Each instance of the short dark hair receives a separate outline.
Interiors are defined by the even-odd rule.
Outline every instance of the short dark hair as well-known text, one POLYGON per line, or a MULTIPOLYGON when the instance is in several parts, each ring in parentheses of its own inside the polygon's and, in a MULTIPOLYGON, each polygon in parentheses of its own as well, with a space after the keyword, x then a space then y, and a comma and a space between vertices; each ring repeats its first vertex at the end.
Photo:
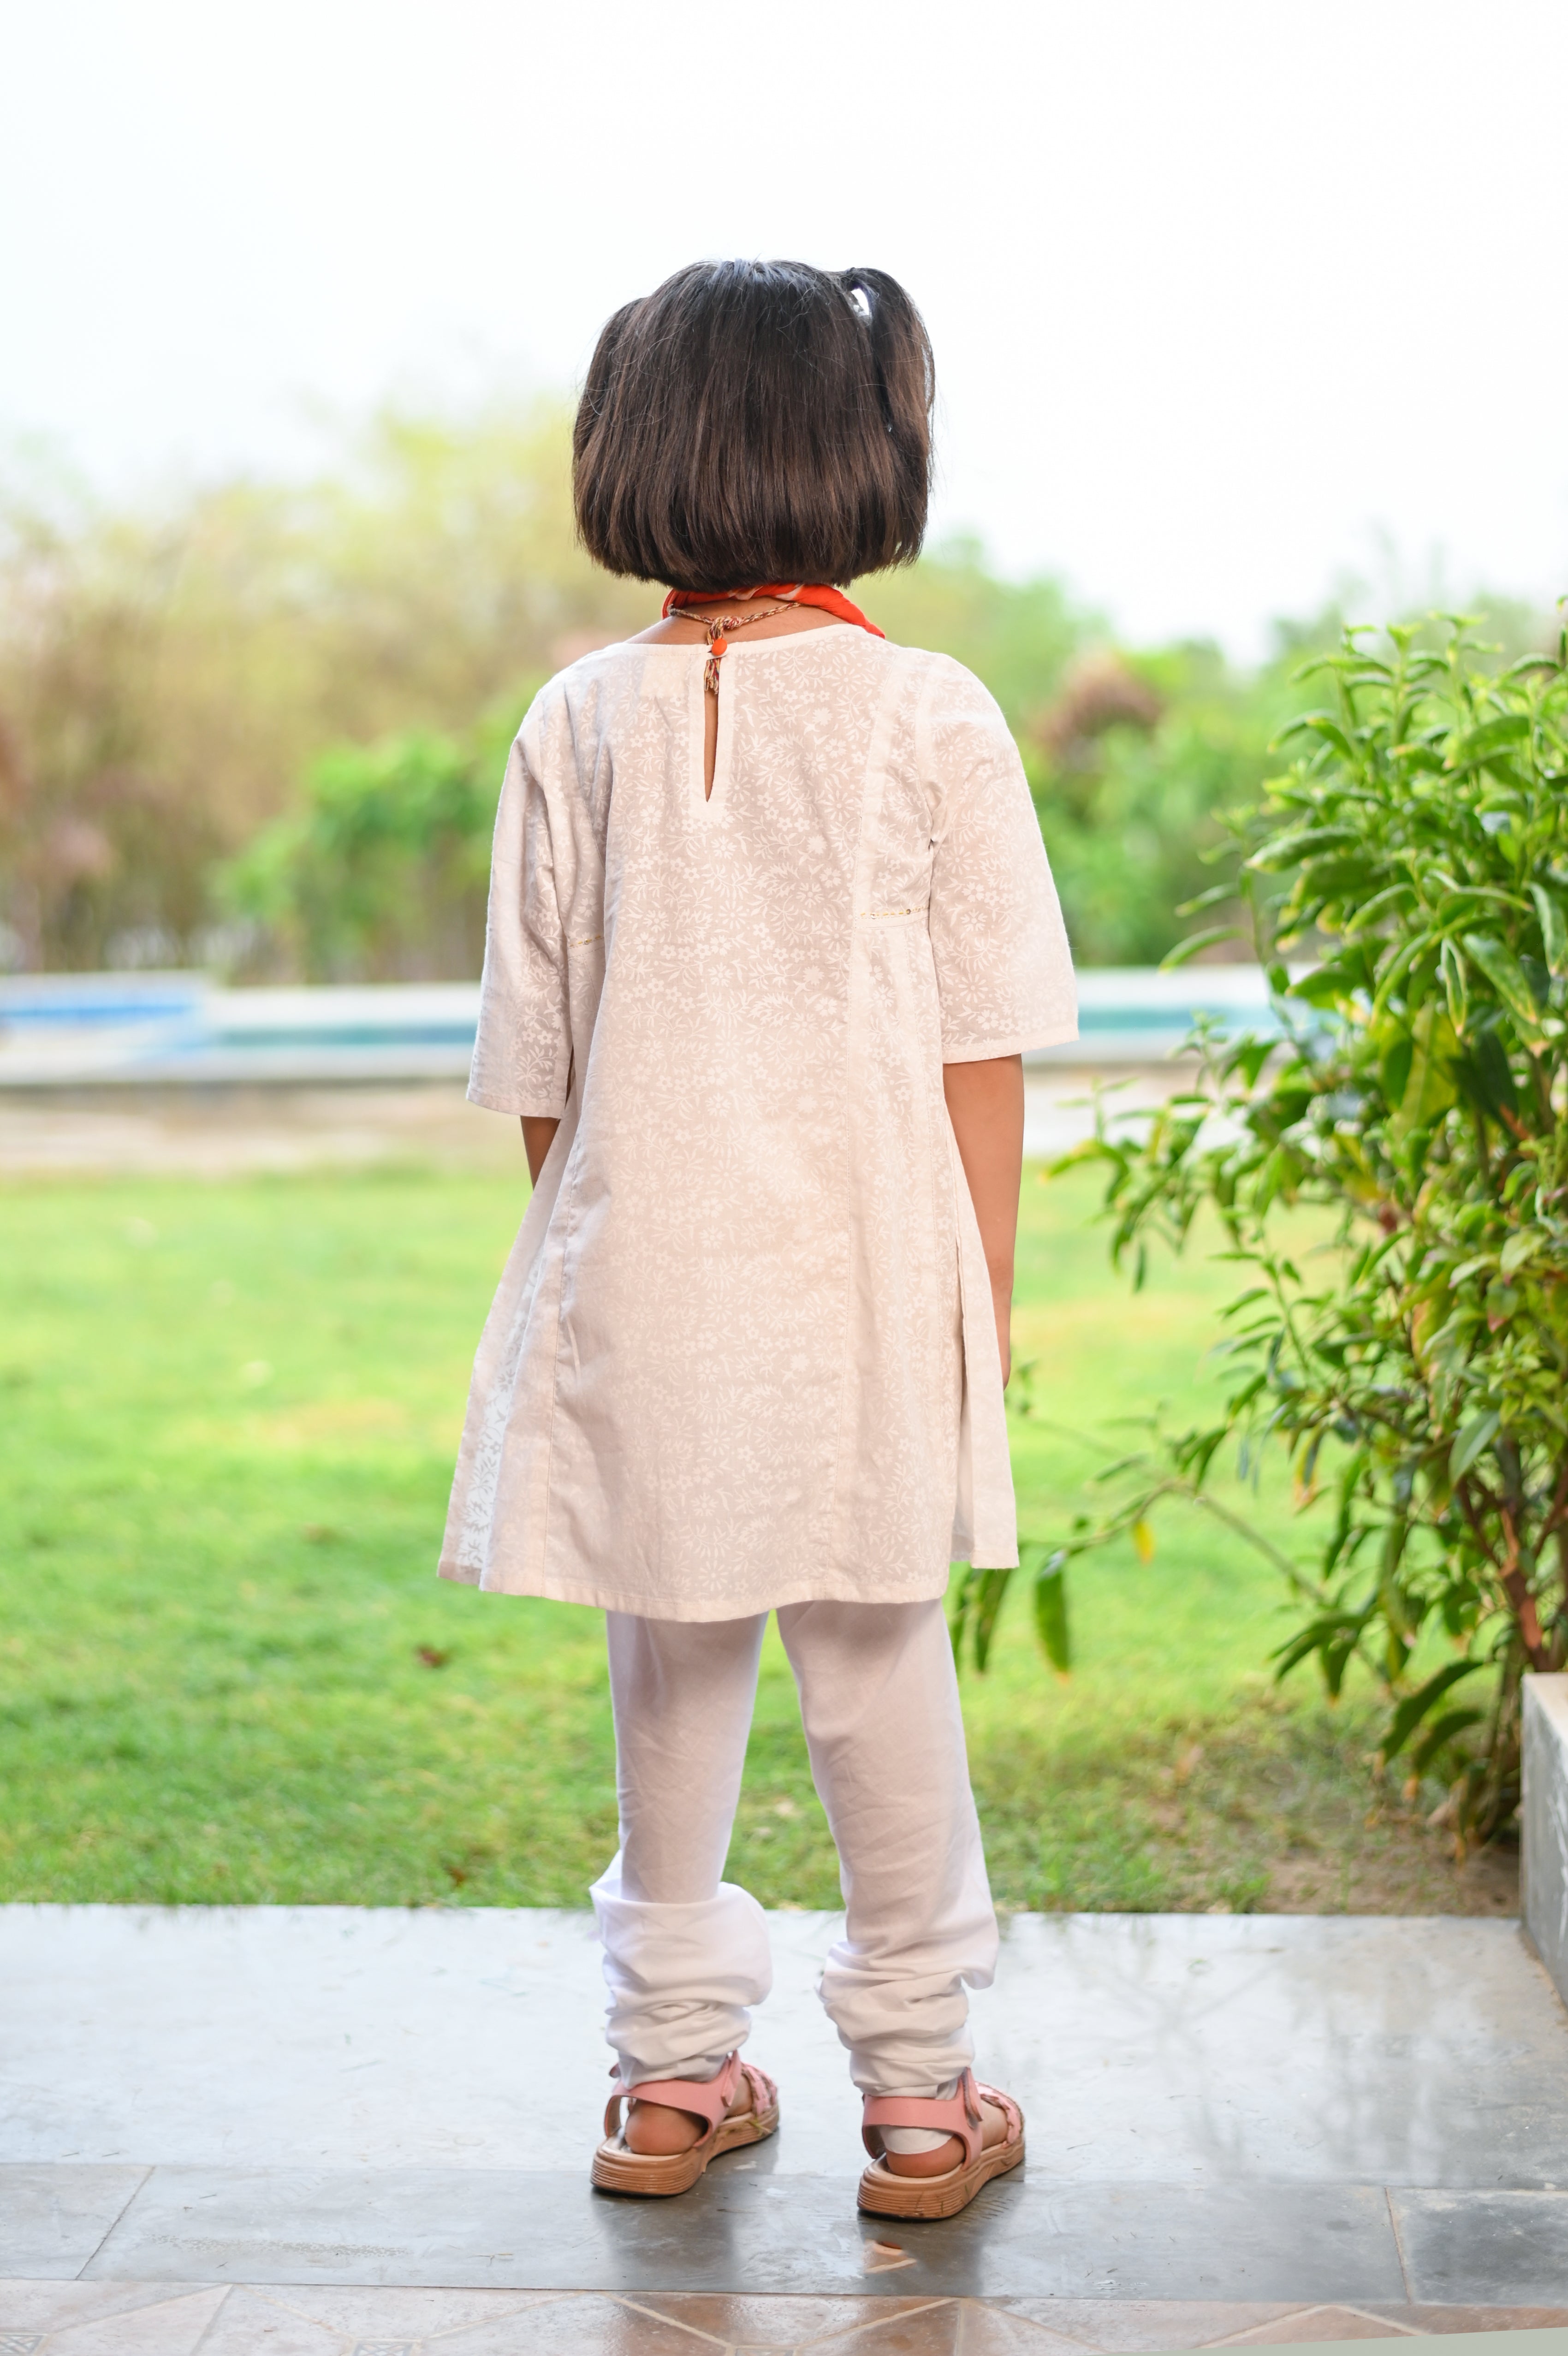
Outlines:
POLYGON ((792 262, 731 261, 692 264, 615 314, 600 334, 576 414, 574 435, 574 495, 579 534, 591 555, 610 572, 690 590, 750 587, 768 581, 839 583, 916 559, 922 542, 929 498, 934 378, 930 343, 918 309, 895 279, 872 269, 829 273, 792 262))

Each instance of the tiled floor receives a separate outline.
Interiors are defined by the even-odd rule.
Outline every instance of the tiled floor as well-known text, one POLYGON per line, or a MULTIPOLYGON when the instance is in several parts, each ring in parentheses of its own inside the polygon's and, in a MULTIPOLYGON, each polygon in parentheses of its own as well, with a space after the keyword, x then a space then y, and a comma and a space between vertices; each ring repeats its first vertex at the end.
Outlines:
POLYGON ((1028 2162, 953 2221, 898 2232, 855 2214, 855 2112, 838 2045, 811 1991, 833 1919, 785 1912, 770 1918, 778 1985, 757 2024, 757 2052, 785 2084, 785 2126, 768 2145, 722 2158, 681 2202, 614 2201, 590 2191, 585 2163, 603 2083, 601 1961, 582 1917, 537 1912, 7 1907, 0 1921, 0 2356, 584 2356, 839 2346, 872 2356, 1188 2348, 1511 2329, 1568 2331, 1568 2014, 1511 1923, 1455 1919, 1021 1918, 1010 1923, 998 1985, 975 2005, 983 2062, 1021 2096, 1030 2118, 1028 2162))
POLYGON ((1300 2343, 1511 2329, 1568 2328, 1568 2308, 1296 2306, 1213 2303, 662 2296, 232 2286, 195 2289, 164 2284, 0 2282, 0 2356, 688 2356, 818 2351, 850 2356, 1020 2356, 1300 2343))
MULTIPOLYGON (((575 2181, 605 2095, 603 1959, 586 1912, 465 1909, 31 1907, 0 1908, 0 2161, 259 2169, 565 2171, 575 2181)), ((1568 2184, 1568 2015, 1512 1922, 1447 1918, 1100 1916, 1011 1917, 994 1985, 972 1998, 981 2067, 1017 2094, 1029 2116, 1031 2185, 1296 2183, 1474 2187, 1568 2184)), ((839 1917, 780 1912, 768 1916, 775 1987, 757 2015, 752 2051, 781 2080, 785 2126, 761 2161, 770 2175, 853 2177, 864 2160, 844 2056, 813 1989, 839 1917)))

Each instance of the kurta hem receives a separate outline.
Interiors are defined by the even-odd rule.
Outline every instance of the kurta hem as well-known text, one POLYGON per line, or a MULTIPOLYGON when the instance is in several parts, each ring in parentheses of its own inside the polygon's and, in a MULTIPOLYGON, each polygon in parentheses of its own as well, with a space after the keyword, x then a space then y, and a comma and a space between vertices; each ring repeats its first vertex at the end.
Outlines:
POLYGON ((705 1600, 660 1590, 638 1588, 629 1594, 600 1586, 596 1581, 555 1580, 513 1584, 505 1580, 485 1580, 480 1574, 444 1556, 438 1569, 439 1578, 478 1588, 483 1592, 518 1598, 532 1597, 687 1623, 710 1623, 811 1601, 919 1603, 945 1597, 950 1580, 945 1567, 940 1584, 924 1583, 887 1590, 882 1582, 875 1596, 867 1596, 865 1581, 848 1577, 809 1580, 787 1587, 767 1588, 736 1601, 727 1596, 708 1609, 705 1600))
POLYGON ((479 1108, 510 1117, 521 1119, 562 1119, 566 1108, 566 1098, 546 1105, 537 1101, 521 1101, 478 1090, 470 1086, 466 1092, 467 1100, 479 1108))
POLYGON ((945 1065, 1004 1058, 1011 1055, 1036 1052, 1076 1041, 1079 1034, 1076 1020, 1069 1026, 1054 1028, 1046 1032, 1031 1032, 973 1044, 955 1045, 943 1041, 942 1060, 945 1065))

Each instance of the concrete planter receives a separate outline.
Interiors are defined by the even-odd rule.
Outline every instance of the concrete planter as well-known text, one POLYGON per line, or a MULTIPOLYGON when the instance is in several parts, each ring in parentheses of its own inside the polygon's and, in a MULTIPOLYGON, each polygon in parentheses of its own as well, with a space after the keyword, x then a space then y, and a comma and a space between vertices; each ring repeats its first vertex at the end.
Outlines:
POLYGON ((1568 1674, 1532 1676, 1524 1680, 1522 1740, 1523 1766, 1522 1903, 1526 1925, 1560 1994, 1568 2003, 1568 1674))

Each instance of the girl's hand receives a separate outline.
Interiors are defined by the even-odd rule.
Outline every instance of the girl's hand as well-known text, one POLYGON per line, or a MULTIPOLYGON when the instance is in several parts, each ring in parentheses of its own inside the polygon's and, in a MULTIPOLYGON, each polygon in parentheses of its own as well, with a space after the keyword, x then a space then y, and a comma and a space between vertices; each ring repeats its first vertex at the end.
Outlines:
POLYGON ((1011 1376, 1010 1320, 1024 1134, 1024 1087, 1022 1055, 943 1066, 944 1094, 974 1208, 990 1277, 1004 1385, 1011 1376))
POLYGON ((521 1116, 521 1132, 532 1183, 537 1184, 539 1174, 559 1126, 558 1118, 521 1116))
POLYGON ((993 1300, 1004 1388, 1009 1381, 1011 1369, 1011 1347, 1010 1324, 1012 1300, 1011 1281, 1004 1290, 993 1283, 993 1300))

